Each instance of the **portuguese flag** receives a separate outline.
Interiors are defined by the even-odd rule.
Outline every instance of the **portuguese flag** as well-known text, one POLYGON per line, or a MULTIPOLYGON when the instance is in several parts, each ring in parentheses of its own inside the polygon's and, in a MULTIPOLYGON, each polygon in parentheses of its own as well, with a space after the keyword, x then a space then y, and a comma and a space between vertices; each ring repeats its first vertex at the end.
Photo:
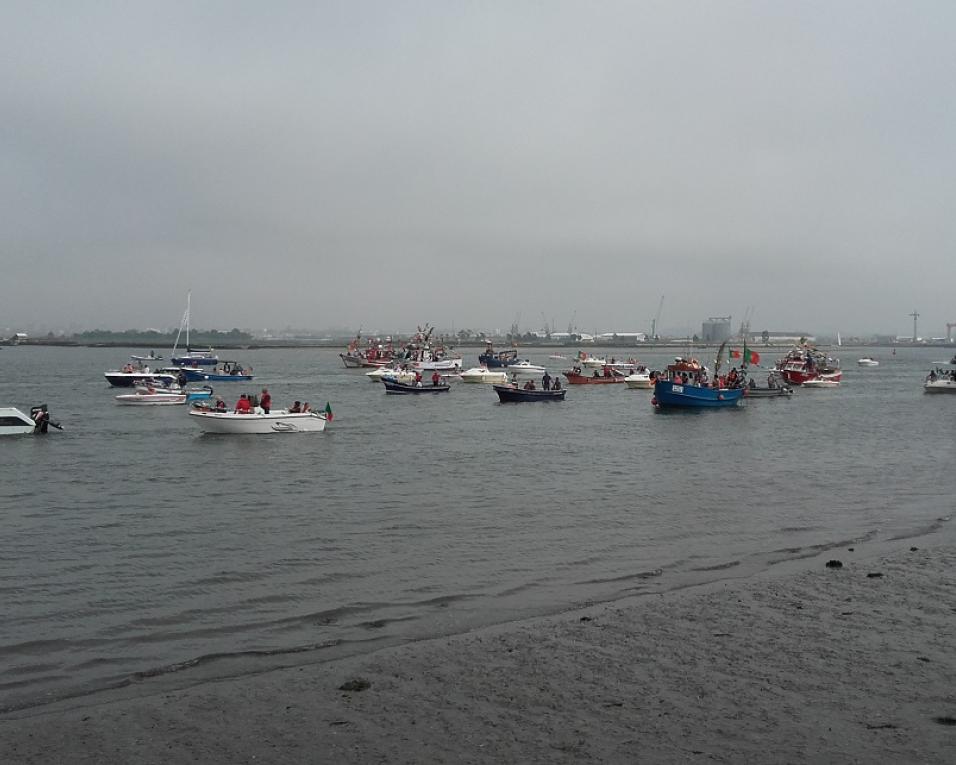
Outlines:
POLYGON ((330 423, 333 419, 333 414, 330 402, 327 402, 325 409, 326 420, 330 423))
POLYGON ((744 364, 758 364, 760 360, 759 354, 749 349, 744 345, 743 350, 737 349, 731 349, 729 355, 731 359, 741 359, 744 364))

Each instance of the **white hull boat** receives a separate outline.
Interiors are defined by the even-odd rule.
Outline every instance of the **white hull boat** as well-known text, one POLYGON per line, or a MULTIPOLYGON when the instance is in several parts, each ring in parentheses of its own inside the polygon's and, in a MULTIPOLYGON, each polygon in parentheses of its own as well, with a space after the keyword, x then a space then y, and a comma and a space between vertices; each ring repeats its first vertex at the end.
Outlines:
POLYGON ((533 364, 529 360, 524 360, 510 365, 506 368, 508 373, 513 375, 540 376, 545 373, 546 368, 542 366, 533 364))
POLYGON ((461 370, 462 362, 461 358, 444 358, 442 359, 437 359, 417 361, 409 361, 408 364, 411 369, 416 371, 427 372, 437 371, 442 372, 453 372, 457 373, 461 370))
POLYGON ((879 365, 879 361, 868 357, 857 359, 857 365, 863 367, 875 367, 879 365))
POLYGON ((186 403, 187 397, 186 393, 166 392, 139 392, 131 394, 122 394, 114 397, 118 404, 127 405, 180 405, 186 403))
POLYGON ((259 413, 241 414, 194 409, 187 412, 204 432, 218 434, 258 434, 319 432, 324 431, 327 421, 326 414, 317 412, 291 413, 285 410, 273 410, 269 414, 259 413))
POLYGON ((818 377, 802 382, 802 388, 835 388, 840 386, 840 379, 835 379, 824 377, 818 377))
POLYGON ((13 435, 33 433, 35 429, 35 423, 33 419, 19 410, 13 407, 0 407, 0 435, 13 435))
POLYGON ((635 373, 628 375, 624 380, 628 388, 633 389, 649 389, 653 388, 653 383, 648 372, 635 372, 635 373))
POLYGON ((365 373, 370 382, 377 383, 386 377, 398 380, 400 382, 414 382, 416 374, 412 371, 406 370, 396 367, 380 367, 365 373))
POLYGON ((924 384, 924 392, 929 393, 956 393, 956 380, 950 379, 938 379, 934 380, 927 380, 924 384))
POLYGON ((462 383, 471 383, 504 384, 508 382, 508 374, 504 371, 493 371, 485 367, 475 367, 462 372, 460 376, 462 383))

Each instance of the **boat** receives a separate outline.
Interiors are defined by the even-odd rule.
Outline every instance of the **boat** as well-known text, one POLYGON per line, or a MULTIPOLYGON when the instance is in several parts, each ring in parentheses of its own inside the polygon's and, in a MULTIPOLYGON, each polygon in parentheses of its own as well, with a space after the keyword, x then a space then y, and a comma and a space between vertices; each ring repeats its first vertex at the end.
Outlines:
POLYGON ((366 377, 373 383, 377 383, 386 377, 407 383, 415 381, 416 377, 415 372, 396 366, 381 366, 365 373, 366 377))
POLYGON ((195 368, 183 367, 182 371, 189 382, 247 382, 254 379, 251 368, 245 369, 237 361, 223 361, 222 365, 213 370, 207 371, 195 368))
POLYGON ((450 386, 443 382, 438 384, 424 383, 403 383, 387 378, 383 378, 382 382, 385 388, 386 394, 431 394, 447 392, 450 390, 450 386))
POLYGON ((504 384, 508 382, 508 373, 504 371, 493 371, 486 367, 474 367, 461 373, 460 377, 463 383, 477 383, 504 384))
POLYGON ((201 349, 195 349, 190 346, 190 332, 191 290, 187 295, 187 304, 171 354, 171 363, 176 366, 215 366, 220 361, 211 348, 201 349), (186 334, 186 355, 177 356, 178 345, 184 327, 186 334))
POLYGON ((633 389, 649 389, 653 388, 653 381, 648 370, 644 369, 639 369, 624 377, 624 381, 628 388, 633 389))
POLYGON ((567 357, 563 355, 559 354, 552 354, 547 357, 551 360, 567 360, 567 357))
POLYGON ((536 376, 542 375, 546 372, 546 368, 532 363, 526 359, 519 362, 514 363, 508 366, 507 371, 513 375, 536 376))
POLYGON ((175 396, 182 395, 186 397, 184 403, 207 401, 213 396, 213 388, 207 385, 199 388, 183 388, 177 385, 172 385, 167 387, 145 386, 136 386, 136 393, 140 394, 157 395, 171 395, 175 396))
POLYGON ((801 385, 807 380, 821 378, 839 381, 842 376, 838 361, 808 345, 802 345, 790 351, 788 355, 778 361, 776 367, 785 381, 792 385, 801 385))
POLYGON ((378 367, 385 367, 393 363, 394 352, 391 338, 386 338, 385 344, 371 338, 367 339, 365 348, 360 348, 361 330, 349 344, 345 353, 338 354, 347 368, 378 367))
MULTIPOLYGON (((745 387, 726 387, 719 383, 717 388, 706 384, 706 368, 695 359, 676 358, 674 362, 666 367, 666 371, 656 377, 652 402, 657 410, 676 408, 722 408, 738 406, 744 397, 745 387)), ((719 361, 724 347, 723 343, 717 356, 718 360, 715 373, 719 372, 719 361)))
POLYGON ((773 387, 747 387, 744 394, 746 399, 759 398, 776 398, 792 396, 793 390, 790 386, 782 385, 773 387))
POLYGON ((177 376, 172 373, 151 371, 148 366, 138 367, 128 366, 120 370, 112 370, 105 372, 104 376, 110 385, 114 387, 131 387, 148 384, 154 382, 164 386, 168 386, 177 383, 177 376))
POLYGON ((813 389, 820 388, 834 388, 840 386, 840 379, 831 376, 819 375, 809 379, 805 379, 801 385, 804 388, 809 388, 813 389))
POLYGON ((15 435, 39 433, 46 433, 48 426, 63 430, 59 424, 50 420, 46 405, 31 407, 31 414, 27 415, 15 407, 0 407, 0 435, 15 435))
POLYGON ((197 408, 188 410, 188 414, 204 432, 215 434, 257 434, 322 432, 330 418, 326 412, 290 412, 286 410, 272 410, 268 415, 260 411, 243 414, 197 408))
POLYGON ((620 371, 605 367, 603 372, 596 369, 590 374, 585 374, 580 367, 575 367, 562 373, 566 378, 569 384, 579 385, 580 384, 596 385, 611 384, 623 384, 627 375, 620 371))
POLYGON ((488 342, 484 351, 478 357, 479 364, 491 368, 508 367, 518 362, 518 352, 516 348, 495 352, 492 343, 488 342))
POLYGON ((547 401, 563 401, 566 393, 565 389, 552 390, 536 389, 532 390, 524 389, 514 385, 497 385, 496 383, 493 387, 498 396, 501 403, 547 401))
POLYGON ((857 365, 863 367, 874 367, 879 366, 879 361, 869 357, 865 357, 857 360, 857 365))
POLYGON ((427 325, 417 327, 417 333, 402 349, 398 359, 414 371, 427 372, 437 371, 442 372, 457 372, 461 371, 462 361, 460 355, 450 353, 441 342, 433 346, 430 339, 435 328, 427 325))
POLYGON ((142 362, 159 361, 163 360, 163 355, 156 355, 154 351, 151 350, 148 355, 143 356, 141 355, 131 355, 131 359, 138 362, 142 362))
POLYGON ((514 385, 494 385, 495 393, 498 393, 498 399, 502 404, 521 403, 529 401, 564 401, 564 394, 568 392, 563 388, 556 390, 543 390, 539 389, 531 390, 527 390, 514 385))
POLYGON ((956 393, 956 371, 952 372, 948 372, 941 370, 934 370, 924 379, 924 392, 929 393, 956 393))
POLYGON ((154 390, 151 392, 147 390, 146 392, 140 391, 130 394, 121 394, 114 397, 118 404, 127 405, 149 405, 153 406, 160 405, 180 405, 186 403, 187 397, 185 393, 179 393, 172 391, 164 391, 154 390))

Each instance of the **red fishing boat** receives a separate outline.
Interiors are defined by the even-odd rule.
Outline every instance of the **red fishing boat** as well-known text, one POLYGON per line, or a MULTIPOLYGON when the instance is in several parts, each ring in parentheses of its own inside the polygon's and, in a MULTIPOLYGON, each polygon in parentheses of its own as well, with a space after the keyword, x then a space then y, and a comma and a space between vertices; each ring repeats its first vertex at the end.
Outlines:
POLYGON ((623 384, 627 375, 620 371, 609 366, 606 366, 601 370, 596 369, 585 374, 580 367, 576 367, 563 373, 569 384, 597 384, 601 385, 606 384, 623 384))
POLYGON ((840 382, 842 378, 842 373, 838 360, 832 358, 810 346, 802 346, 794 349, 783 358, 778 361, 776 367, 786 382, 792 385, 800 385, 811 380, 820 380, 840 382))
POLYGON ((365 348, 359 348, 360 335, 349 343, 346 354, 339 354, 345 366, 350 368, 367 367, 383 367, 392 364, 394 353, 391 338, 387 338, 384 344, 376 340, 367 339, 365 348))

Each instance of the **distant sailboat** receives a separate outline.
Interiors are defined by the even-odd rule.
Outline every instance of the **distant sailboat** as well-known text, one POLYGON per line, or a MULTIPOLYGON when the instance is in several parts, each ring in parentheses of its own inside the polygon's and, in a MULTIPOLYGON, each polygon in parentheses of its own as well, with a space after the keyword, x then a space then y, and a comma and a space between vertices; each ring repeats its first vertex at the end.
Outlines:
POLYGON ((172 364, 178 366, 214 366, 218 364, 218 357, 214 355, 211 348, 204 350, 195 350, 190 347, 189 335, 190 331, 190 316, 191 290, 187 295, 187 304, 171 355, 172 364), (184 327, 186 331, 186 356, 176 356, 180 337, 184 327))
POLYGON ((838 330, 837 335, 837 346, 842 346, 842 342, 840 333, 838 330))

